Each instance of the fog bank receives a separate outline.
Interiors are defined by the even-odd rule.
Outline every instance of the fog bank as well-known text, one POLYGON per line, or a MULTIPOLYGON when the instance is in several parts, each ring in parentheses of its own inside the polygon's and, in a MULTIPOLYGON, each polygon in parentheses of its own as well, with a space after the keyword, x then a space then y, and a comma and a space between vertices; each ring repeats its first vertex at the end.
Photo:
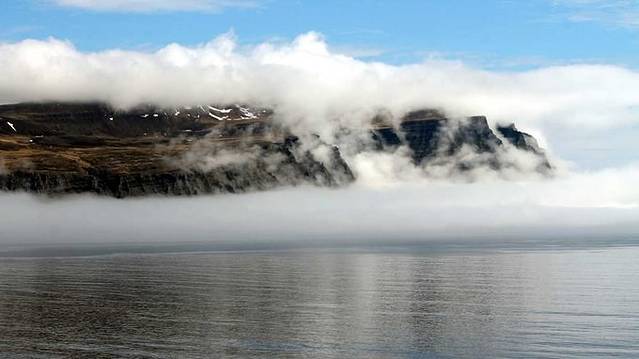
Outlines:
POLYGON ((381 187, 359 183, 347 188, 333 190, 310 187, 291 188, 258 193, 180 198, 147 198, 122 200, 84 196, 50 199, 24 194, 2 194, 0 200, 0 223, 2 243, 112 243, 166 242, 173 243, 200 241, 210 242, 237 241, 260 243, 290 242, 318 244, 323 242, 381 241, 390 244, 405 241, 422 241, 444 239, 501 238, 557 238, 588 235, 639 235, 639 190, 635 185, 639 179, 639 166, 588 173, 564 175, 552 180, 515 181, 489 180, 473 183, 457 183, 427 180, 398 183, 381 187))

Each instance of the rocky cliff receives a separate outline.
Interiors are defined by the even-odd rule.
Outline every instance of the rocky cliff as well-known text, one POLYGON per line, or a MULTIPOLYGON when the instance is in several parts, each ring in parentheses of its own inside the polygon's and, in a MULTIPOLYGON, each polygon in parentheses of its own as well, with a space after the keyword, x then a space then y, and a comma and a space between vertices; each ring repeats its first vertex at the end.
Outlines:
MULTIPOLYGON (((200 106, 165 109, 149 106, 142 106, 126 111, 118 111, 104 104, 42 104, 0 105, 0 190, 56 194, 87 192, 118 197, 138 196, 151 194, 188 195, 203 193, 241 192, 304 184, 324 186, 341 186, 353 181, 355 176, 337 146, 325 143, 315 136, 312 148, 321 150, 321 157, 288 129, 273 121, 273 111, 249 106, 200 106)), ((499 127, 496 135, 483 117, 474 117, 461 121, 451 121, 437 111, 425 110, 409 113, 397 123, 376 119, 371 120, 371 142, 377 151, 392 151, 401 146, 407 146, 416 166, 423 166, 443 158, 453 158, 465 149, 481 155, 490 167, 498 169, 505 164, 498 155, 504 146, 502 139, 518 150, 539 156, 541 165, 539 171, 549 171, 551 167, 542 151, 531 136, 519 131, 513 126, 499 127)), ((455 160, 459 169, 464 170, 480 164, 473 160, 455 160)))

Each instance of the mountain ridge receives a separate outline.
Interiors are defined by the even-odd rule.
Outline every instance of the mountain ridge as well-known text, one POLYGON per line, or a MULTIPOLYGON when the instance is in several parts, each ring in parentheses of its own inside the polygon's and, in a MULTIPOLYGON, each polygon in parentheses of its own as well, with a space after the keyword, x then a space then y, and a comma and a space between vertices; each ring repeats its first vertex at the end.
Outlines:
MULTIPOLYGON (((69 193, 92 193, 120 198, 153 194, 172 195, 193 195, 203 193, 235 193, 306 184, 331 187, 343 186, 355 181, 357 177, 337 145, 326 143, 317 135, 296 133, 275 120, 274 110, 244 105, 205 105, 165 109, 147 105, 124 111, 99 103, 25 103, 0 106, 0 191, 23 191, 53 195, 69 193)), ((520 131, 514 126, 498 126, 494 133, 484 116, 474 116, 462 121, 452 121, 439 111, 427 110, 408 112, 398 124, 381 118, 370 119, 370 141, 375 151, 393 152, 400 147, 408 148, 414 166, 423 166, 443 161, 451 162, 456 170, 467 171, 481 165, 496 170, 514 166, 501 158, 503 152, 512 148, 540 159, 536 171, 543 174, 551 173, 552 167, 532 136, 520 131), (476 154, 470 158, 460 156, 464 151, 476 154)))

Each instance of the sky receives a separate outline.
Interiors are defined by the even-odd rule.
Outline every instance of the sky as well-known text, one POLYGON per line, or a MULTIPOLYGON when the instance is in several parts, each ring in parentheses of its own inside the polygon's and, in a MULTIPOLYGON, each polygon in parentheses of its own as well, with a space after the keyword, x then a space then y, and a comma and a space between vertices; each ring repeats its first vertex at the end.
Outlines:
POLYGON ((633 67, 639 64, 639 2, 627 0, 535 0, 525 1, 503 0, 458 0, 453 3, 442 0, 412 0, 390 1, 368 0, 351 1, 253 0, 242 1, 204 0, 14 0, 2 2, 0 14, 0 41, 13 42, 29 38, 44 39, 51 37, 70 41, 81 51, 94 51, 114 48, 152 51, 174 42, 189 46, 207 42, 221 34, 233 31, 241 44, 254 44, 269 41, 290 41, 300 34, 312 31, 321 33, 334 50, 357 57, 397 64, 418 62, 426 58, 458 59, 479 67, 507 71, 559 64, 588 63, 618 64, 633 67))

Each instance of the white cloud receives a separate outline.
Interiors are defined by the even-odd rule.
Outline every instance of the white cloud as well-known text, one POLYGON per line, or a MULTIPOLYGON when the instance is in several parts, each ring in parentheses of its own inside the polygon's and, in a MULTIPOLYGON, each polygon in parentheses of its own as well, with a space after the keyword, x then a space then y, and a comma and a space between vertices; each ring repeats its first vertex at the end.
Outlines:
POLYGON ((248 241, 254 243, 277 241, 311 243, 379 240, 388 243, 405 240, 464 239, 479 237, 496 238, 559 238, 587 235, 625 235, 639 233, 639 166, 577 174, 568 174, 552 180, 533 180, 513 181, 491 180, 473 183, 453 183, 446 181, 423 180, 404 182, 396 186, 381 188, 362 183, 346 188, 335 190, 304 187, 238 195, 203 196, 194 198, 152 198, 120 200, 82 196, 51 200, 20 194, 1 194, 0 199, 0 226, 3 234, 0 243, 111 242, 248 241))
POLYGON ((67 7, 72 7, 96 11, 137 12, 172 11, 218 11, 224 8, 233 7, 254 7, 261 3, 257 0, 51 0, 57 5, 67 7))
POLYGON ((609 127, 635 121, 639 112, 639 73, 623 67, 603 65, 575 65, 550 67, 521 72, 505 73, 478 70, 454 61, 428 61, 411 65, 397 66, 358 60, 348 56, 332 53, 321 37, 313 32, 300 36, 291 43, 277 44, 264 43, 247 50, 238 47, 232 36, 224 35, 208 43, 194 47, 172 44, 152 53, 116 50, 88 53, 78 51, 71 43, 54 39, 45 41, 29 40, 11 44, 0 44, 0 102, 40 100, 102 100, 124 107, 147 101, 168 105, 195 103, 244 102, 258 101, 279 107, 298 110, 318 121, 326 120, 325 116, 357 113, 384 106, 395 112, 424 106, 441 107, 459 115, 484 114, 495 120, 524 122, 527 126, 548 122, 591 127, 609 127))
MULTIPOLYGON (((444 109, 454 116, 485 114, 492 122, 516 122, 519 127, 547 139, 550 146, 560 141, 563 149, 594 133, 608 134, 633 128, 639 121, 639 72, 623 67, 607 65, 578 65, 554 66, 519 72, 494 72, 473 68, 457 61, 430 60, 408 65, 394 65, 365 61, 333 52, 320 35, 307 32, 289 43, 265 43, 250 47, 239 46, 232 35, 223 35, 208 43, 193 47, 171 44, 155 52, 112 50, 97 52, 81 52, 68 42, 54 39, 44 41, 32 40, 0 44, 0 103, 49 100, 104 101, 123 107, 148 102, 169 106, 187 104, 240 102, 272 106, 285 115, 280 118, 330 139, 339 128, 361 129, 370 116, 382 106, 396 115, 415 108, 435 107, 444 109)), ((626 152, 638 150, 636 146, 628 142, 626 152)), ((596 140, 600 143, 612 140, 607 137, 596 140)), ((575 153, 582 149, 572 148, 575 153)))

